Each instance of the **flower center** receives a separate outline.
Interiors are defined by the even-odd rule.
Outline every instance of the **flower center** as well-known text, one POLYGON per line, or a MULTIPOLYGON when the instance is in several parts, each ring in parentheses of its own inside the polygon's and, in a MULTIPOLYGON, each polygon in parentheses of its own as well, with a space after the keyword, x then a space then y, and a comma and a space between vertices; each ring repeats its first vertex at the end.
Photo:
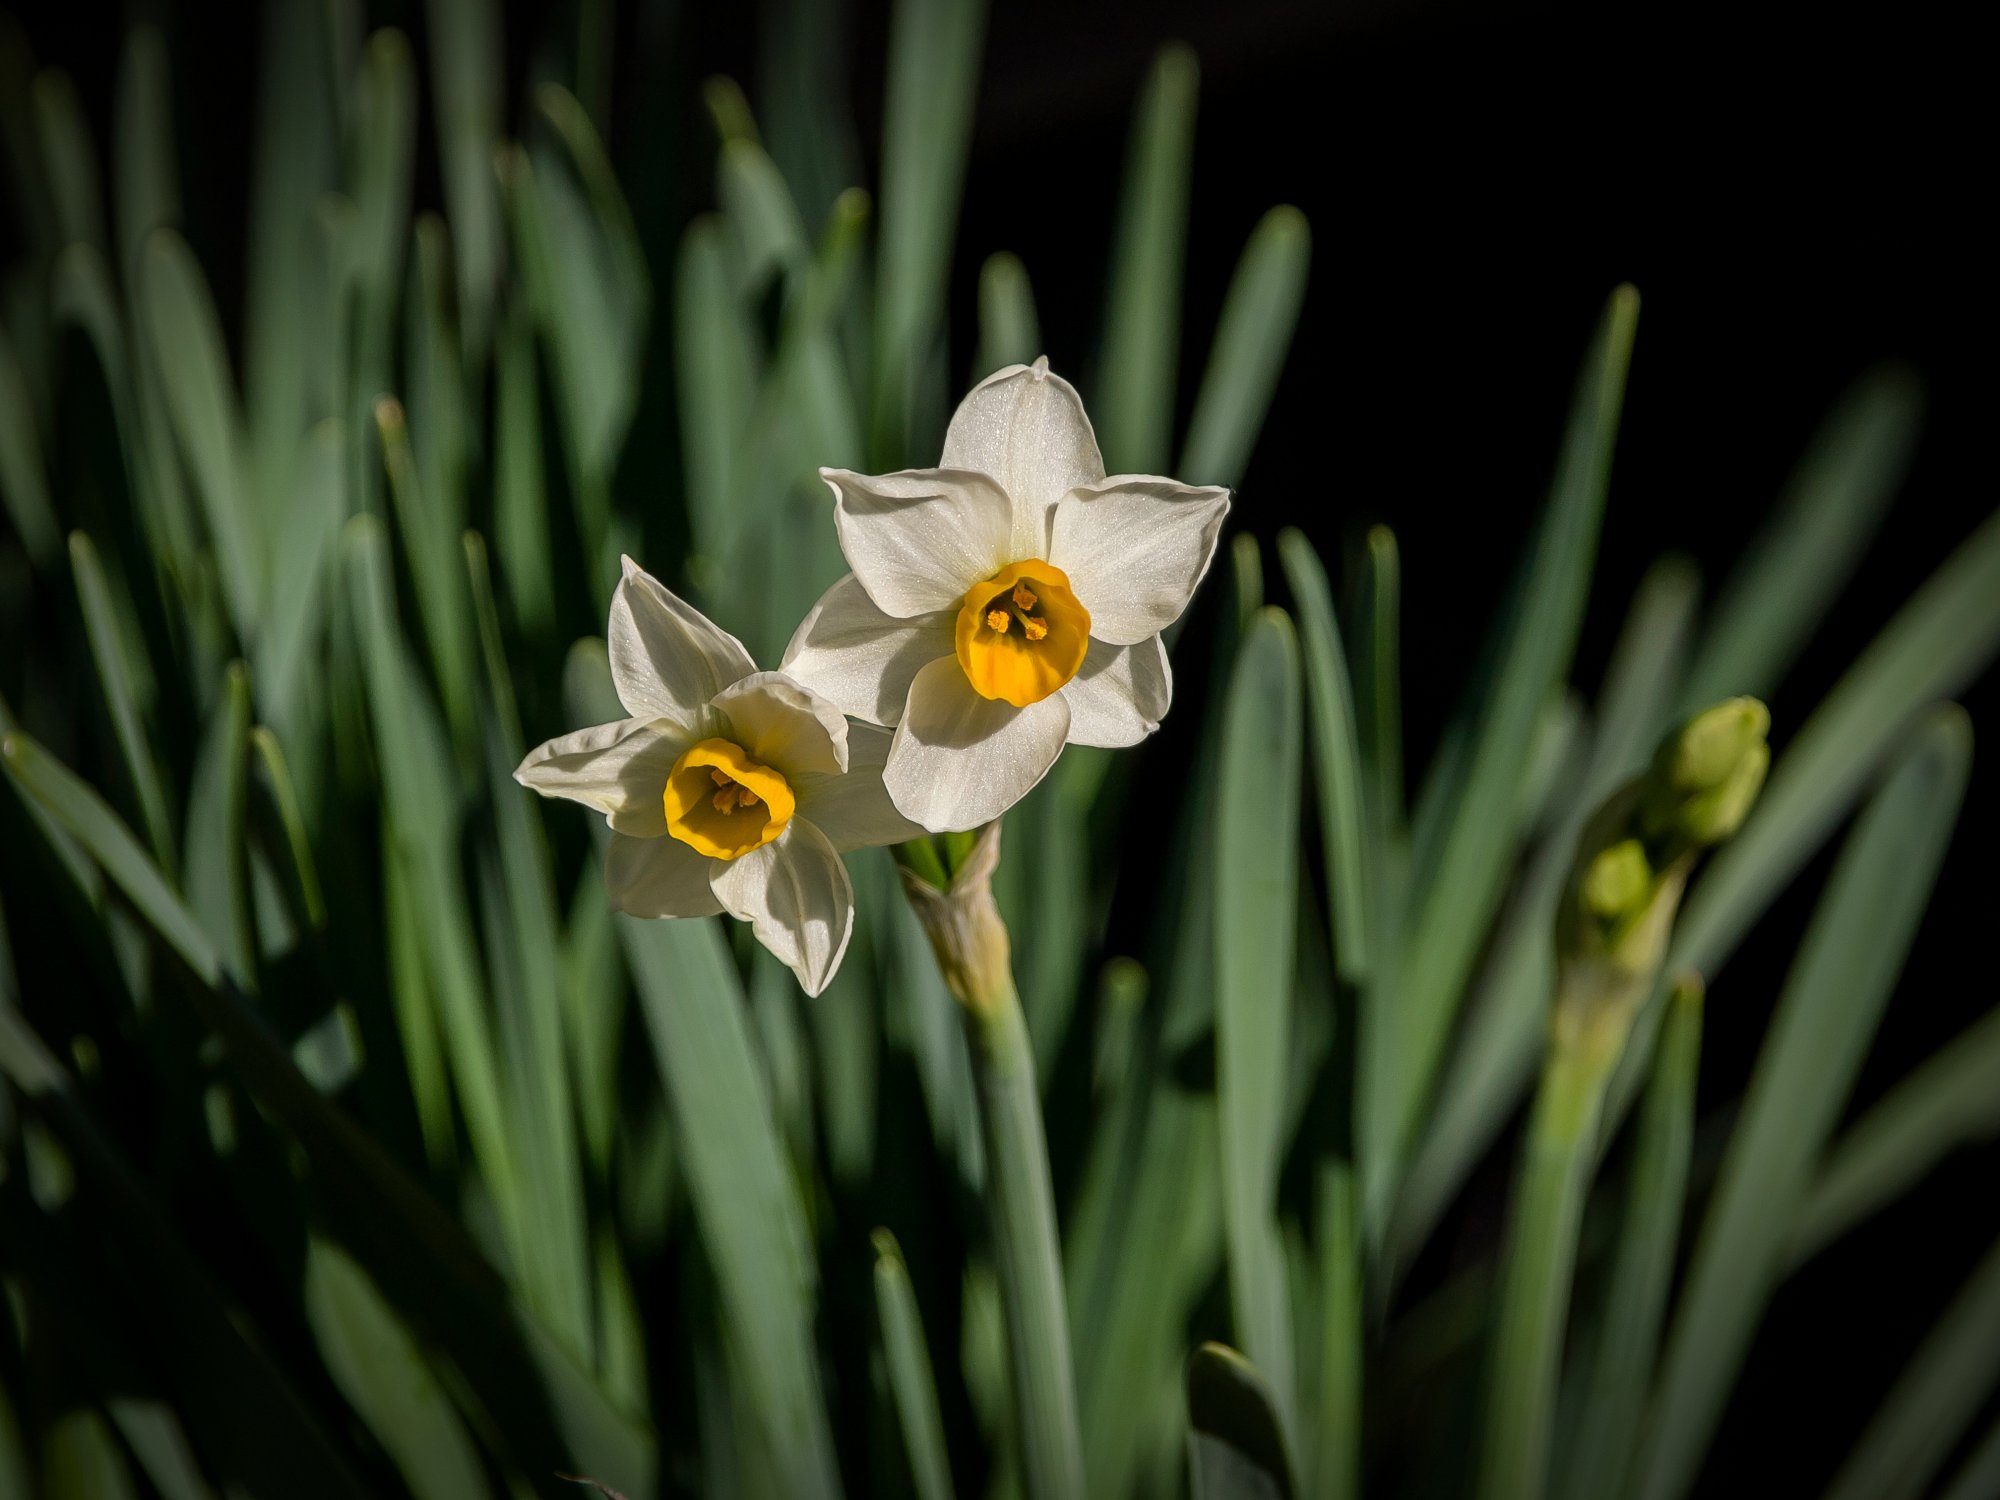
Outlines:
POLYGON ((782 774, 753 760, 734 742, 718 738, 701 741, 683 754, 669 773, 663 795, 668 834, 705 855, 726 860, 734 859, 779 837, 796 808, 794 794, 782 774))
POLYGON ((1090 614, 1072 593, 1066 573, 1045 561, 1030 558, 1007 566, 966 593, 956 622, 955 647, 957 658, 975 692, 1023 708, 1052 694, 1077 675, 1089 647, 1090 614))

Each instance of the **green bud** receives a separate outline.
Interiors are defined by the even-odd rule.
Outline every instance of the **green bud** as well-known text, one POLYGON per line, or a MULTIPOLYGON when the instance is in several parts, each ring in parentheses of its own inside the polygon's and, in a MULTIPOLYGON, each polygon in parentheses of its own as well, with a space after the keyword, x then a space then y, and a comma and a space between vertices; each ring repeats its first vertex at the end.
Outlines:
POLYGON ((1581 894, 1585 906, 1598 917, 1611 920, 1630 914, 1642 906, 1651 895, 1653 873, 1641 841, 1628 838, 1599 852, 1587 867, 1581 883, 1581 894))
POLYGON ((1765 742, 1770 726, 1769 711, 1761 701, 1750 697, 1736 697, 1719 703, 1693 717, 1663 749, 1661 770, 1669 786, 1681 793, 1706 792, 1736 780, 1744 760, 1761 750, 1768 762, 1768 752, 1765 742))
POLYGON ((1718 844, 1732 837, 1746 818, 1765 780, 1770 758, 1769 745, 1759 743, 1739 759, 1730 776, 1721 784, 1687 799, 1681 806, 1678 818, 1679 829, 1689 841, 1698 846, 1718 844))
POLYGON ((1696 715, 1661 745, 1643 788, 1638 818, 1638 828, 1659 853, 1660 847, 1702 847, 1726 840, 1740 826, 1760 788, 1769 762, 1767 707, 1755 698, 1739 697, 1723 701, 1696 715))

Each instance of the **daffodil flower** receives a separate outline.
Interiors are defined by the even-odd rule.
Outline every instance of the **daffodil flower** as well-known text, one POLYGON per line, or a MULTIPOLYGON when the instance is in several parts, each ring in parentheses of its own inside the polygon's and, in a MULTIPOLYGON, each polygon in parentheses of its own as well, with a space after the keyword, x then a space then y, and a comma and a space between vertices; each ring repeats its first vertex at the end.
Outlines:
POLYGON ((963 400, 949 425, 940 467, 870 477, 832 468, 819 471, 836 496, 836 526, 851 571, 822 596, 784 653, 783 669, 862 721, 896 728, 883 777, 897 809, 931 831, 963 830, 993 820, 1034 787, 1067 744, 1126 747, 1153 733, 1171 703, 1171 672, 1160 632, 1181 614, 1210 563, 1228 503, 1228 491, 1151 476, 1106 476, 1092 428, 1075 390, 1039 361, 992 374, 963 400))
POLYGON ((628 559, 612 602, 607 635, 611 673, 628 718, 552 739, 525 757, 515 779, 539 793, 580 802, 603 813, 613 832, 604 867, 613 908, 640 917, 701 917, 724 911, 751 924, 757 940, 791 968, 808 994, 820 994, 837 969, 851 934, 854 900, 840 851, 907 840, 920 832, 890 803, 880 777, 891 737, 879 727, 849 725, 834 703, 782 673, 759 671, 744 646, 628 559))

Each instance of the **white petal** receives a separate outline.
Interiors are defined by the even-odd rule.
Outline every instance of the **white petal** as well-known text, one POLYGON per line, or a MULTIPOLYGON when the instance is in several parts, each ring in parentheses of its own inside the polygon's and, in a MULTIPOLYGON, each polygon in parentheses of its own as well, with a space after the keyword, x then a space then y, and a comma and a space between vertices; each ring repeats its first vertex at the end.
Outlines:
POLYGON ((797 816, 806 818, 822 831, 838 850, 845 850, 903 842, 921 836, 925 830, 902 815, 890 799, 883 782, 883 770, 892 740, 890 730, 858 723, 849 728, 849 765, 845 774, 833 776, 801 776, 792 782, 797 801, 797 816))
POLYGON ((847 946, 853 923, 852 887, 840 857, 827 837, 810 823, 795 817, 778 839, 732 861, 715 861, 710 881, 716 896, 731 914, 752 924, 754 936, 776 957, 792 969, 806 993, 818 996, 835 973, 847 946))
POLYGON ((613 596, 607 633, 611 671, 621 702, 634 716, 665 719, 694 730, 702 725, 705 706, 724 688, 757 670, 744 645, 679 598, 627 556, 623 560, 624 574, 613 596))
POLYGON ((997 483, 983 474, 946 469, 910 471, 867 477, 843 470, 821 469, 819 474, 837 495, 836 524, 842 551, 867 594, 886 613, 901 619, 960 606, 964 592, 1014 559, 1008 550, 1012 506, 997 483))
POLYGON ((848 724, 836 704, 780 672, 759 672, 736 683, 713 699, 713 706, 726 717, 740 744, 754 759, 791 777, 800 773, 833 774, 846 769, 848 754, 848 724))
POLYGON ((665 833, 663 793, 669 771, 685 746, 684 736, 653 720, 627 719, 574 732, 548 741, 530 752, 513 774, 518 782, 542 795, 577 801, 605 813, 609 826, 621 833, 648 838, 665 833))
POLYGON ((1011 497, 1015 511, 1009 561, 1030 557, 1048 558, 1048 510, 1073 489, 1102 482, 1106 472, 1092 428, 1077 392, 1064 380, 1049 373, 1045 358, 1031 366, 1011 366, 992 374, 963 399, 949 424, 941 463, 948 468, 973 470, 992 476, 1011 497))
POLYGON ((712 915, 724 909, 711 888, 711 870, 722 863, 665 834, 655 837, 613 836, 605 856, 604 879, 613 909, 638 917, 698 917, 712 915))
POLYGON ((1067 737, 1071 712, 1060 691, 1020 710, 1005 702, 983 698, 973 690, 954 656, 931 664, 917 674, 883 774, 891 797, 900 812, 933 832, 967 830, 998 817, 1034 787, 1058 757, 1067 737))
POLYGON ((1049 560, 1067 573, 1076 596, 1090 612, 1092 636, 1117 644, 1134 644, 1160 631, 1179 617, 1209 566, 1230 501, 1226 488, 1194 487, 1152 476, 1121 476, 1068 496, 1056 507, 1049 560))
POLYGON ((798 628, 783 655, 782 671, 835 703, 846 714, 875 724, 892 725, 901 717, 910 682, 920 668, 939 657, 954 654, 954 609, 902 619, 882 613, 853 574, 848 574, 826 592, 798 628))
POLYGON ((1061 690, 1071 710, 1069 743, 1114 749, 1135 744, 1155 731, 1171 704, 1172 674, 1162 639, 1156 635, 1133 646, 1115 646, 1093 637, 1080 672, 1061 690))

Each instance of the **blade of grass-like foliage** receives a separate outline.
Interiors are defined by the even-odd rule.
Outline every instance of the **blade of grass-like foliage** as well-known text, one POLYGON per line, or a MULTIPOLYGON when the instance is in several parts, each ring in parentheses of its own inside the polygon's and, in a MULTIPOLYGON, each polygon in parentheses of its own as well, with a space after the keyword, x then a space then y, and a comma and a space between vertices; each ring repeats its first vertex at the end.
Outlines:
POLYGON ((430 0, 425 10, 430 32, 431 71, 443 183, 455 252, 462 346, 467 366, 476 367, 485 353, 504 242, 492 153, 499 137, 502 86, 505 79, 499 8, 489 0, 430 0))
MULTIPOLYGON (((619 274, 613 249, 584 196, 552 152, 530 153, 510 147, 500 157, 516 257, 526 295, 550 358, 554 398, 586 562, 595 581, 614 560, 606 552, 610 523, 609 474, 636 406, 638 361, 646 329, 647 307, 634 296, 641 291, 619 274)), ((608 601, 609 582, 599 582, 600 591, 608 601)))
POLYGON ((440 534, 454 540, 466 521, 468 471, 478 439, 457 327, 458 312, 452 276, 449 232, 441 216, 427 211, 417 215, 413 230, 413 249, 405 306, 404 371, 402 390, 407 403, 411 444, 421 488, 440 534))
POLYGON ((744 1023, 741 989, 715 925, 709 921, 641 921, 620 915, 613 920, 633 973, 675 1120, 679 1152, 752 1404, 751 1416, 765 1435, 786 1495, 837 1496, 841 1488, 819 1384, 812 1333, 814 1270, 802 1210, 775 1131, 744 1023))
POLYGON ((286 759, 277 736, 266 726, 258 725, 251 730, 251 742, 263 766, 272 801, 278 812, 292 858, 303 911, 310 926, 323 933, 327 922, 324 899, 303 815, 286 759))
POLYGON ((163 1500, 214 1500, 214 1493, 202 1476, 184 1432, 174 1413, 161 1403, 116 1396, 108 1401, 105 1410, 163 1500))
POLYGON ((52 566, 60 548, 61 537, 49 491, 40 438, 35 426, 35 408, 17 353, 4 327, 0 327, 0 499, 4 499, 9 516, 30 557, 43 568, 52 566))
MULTIPOLYGON (((1396 1092, 1397 1150, 1407 1153, 1432 1089, 1465 981, 1500 898, 1518 830, 1519 783, 1545 703, 1566 677, 1582 619, 1603 508, 1638 309, 1637 292, 1621 286, 1607 303, 1580 378, 1549 499, 1520 596, 1523 601, 1496 656, 1493 695, 1483 709, 1461 792, 1446 815, 1436 865, 1420 869, 1397 999, 1407 1018, 1404 1073, 1396 1092)), ((1371 1222, 1389 1206, 1379 1201, 1368 1205, 1371 1222)))
POLYGON ((308 431, 291 467, 291 499, 274 543, 272 603, 256 657, 260 710, 288 742, 303 747, 300 778, 309 798, 319 779, 317 732, 325 720, 325 702, 312 667, 322 647, 328 612, 328 595, 340 526, 346 520, 348 456, 342 424, 328 417, 308 431))
POLYGON ((358 516, 348 523, 344 537, 351 613, 362 641, 370 717, 382 782, 386 833, 403 868, 406 895, 417 902, 423 970, 435 999, 455 1087, 481 1170, 511 1237, 522 1231, 518 1178, 506 1108, 458 855, 459 796, 445 735, 397 625, 384 529, 374 516, 358 516))
POLYGON ((1362 752, 1377 820, 1385 838, 1400 832, 1404 821, 1400 666, 1401 558, 1394 533, 1384 525, 1371 526, 1366 538, 1366 569, 1357 626, 1356 673, 1362 752))
POLYGON ((28 1449, 6 1387, 0 1384, 0 1485, 4 1485, 6 1493, 24 1495, 33 1493, 28 1449))
POLYGON ((476 741, 473 704, 474 650, 458 530, 442 497, 428 493, 420 482, 402 406, 387 395, 376 402, 374 414, 399 531, 415 588, 419 617, 454 739, 463 745, 476 741))
POLYGON ((117 259, 128 285, 136 285, 145 238, 157 227, 176 224, 180 217, 180 193, 175 158, 168 56, 164 40, 157 26, 139 23, 127 33, 121 53, 113 122, 113 174, 117 259))
POLYGON ((1258 1369, 1230 1347, 1206 1342, 1189 1358, 1186 1375, 1190 1491, 1195 1500, 1288 1500, 1293 1492, 1285 1440, 1271 1388, 1258 1369))
POLYGON ((1591 809, 1642 768, 1673 702, 1697 602, 1698 578, 1685 560, 1668 558, 1650 570, 1636 594, 1611 657, 1599 703, 1588 765, 1564 818, 1547 832, 1499 926, 1489 959, 1468 1000, 1465 1026, 1438 1091, 1420 1147, 1406 1169, 1391 1227, 1396 1259, 1407 1264, 1521 1098, 1535 1069, 1555 975, 1550 937, 1559 893, 1572 861, 1575 839, 1591 809))
POLYGON ((1827 1493, 1827 1500, 1911 1500, 1925 1491, 2000 1378, 2000 1242, 1985 1255, 1905 1369, 1827 1493))
POLYGON ((336 61, 336 77, 352 75, 353 84, 347 95, 352 213, 339 234, 343 279, 351 285, 350 327, 339 325, 346 388, 335 393, 357 437, 354 459, 353 508, 358 512, 379 513, 383 474, 363 436, 372 428, 376 400, 395 388, 396 311, 403 284, 403 257, 409 245, 416 128, 416 84, 408 41, 402 33, 386 27, 369 36, 361 58, 344 68, 336 61))
POLYGON ((422 896, 413 888, 412 859, 397 847, 385 813, 382 821, 384 917, 390 997, 393 1002, 403 1061, 428 1160, 433 1170, 442 1173, 456 1166, 457 1136, 448 1066, 445 1060, 441 1008, 426 968, 422 896))
POLYGON ((76 1407, 56 1418, 46 1436, 43 1468, 45 1500, 140 1500, 140 1490, 132 1477, 117 1439, 102 1415, 94 1409, 76 1407))
POLYGON ((979 338, 971 381, 975 383, 994 371, 1011 364, 1030 364, 1040 354, 1041 338, 1031 284, 1022 261, 1014 253, 1003 251, 990 255, 982 265, 978 284, 979 338))
MULTIPOLYGON (((1135 1074, 1093 1140, 1066 1251, 1066 1280, 1071 1291, 1090 1494, 1125 1494, 1151 1459, 1157 1418, 1134 1392, 1178 1389, 1184 1361, 1186 1319, 1215 1279, 1223 1248, 1215 1096, 1176 1075, 1207 1042, 1214 1020, 1214 800, 1222 716, 1214 713, 1203 722, 1167 868, 1185 873, 1161 909, 1156 937, 1159 1010, 1135 1074)), ((1246 534, 1235 538, 1230 552, 1230 595, 1210 664, 1209 702, 1222 702, 1240 636, 1262 601, 1262 576, 1256 539, 1246 534)))
POLYGON ((548 853, 540 824, 511 778, 524 750, 492 600, 483 544, 476 533, 466 533, 463 552, 484 647, 489 703, 482 740, 505 899, 503 918, 512 951, 503 957, 518 1001, 499 1010, 498 1029, 507 1068, 508 1098, 528 1201, 527 1229, 539 1268, 537 1304, 552 1327, 587 1359, 592 1347, 592 1314, 584 1193, 577 1147, 563 1019, 572 1008, 564 992, 560 924, 548 853))
POLYGON ((1271 1382, 1286 1427, 1293 1421, 1293 1361, 1283 1264, 1276 1223, 1277 1180, 1285 1143, 1281 1133, 1282 1092, 1272 1084, 1285 1071, 1295 952, 1299 802, 1304 729, 1298 646, 1291 622, 1282 612, 1266 607, 1251 620, 1235 667, 1225 713, 1216 810, 1215 979, 1217 1093, 1232 1322, 1252 1360, 1271 1382))
MULTIPOLYGON (((1865 784, 1922 709, 1958 691, 1983 671, 2000 645, 2000 512, 1988 518, 1919 589, 1842 677, 1778 758, 1752 817, 1693 889, 1679 921, 1667 964, 1714 977, 1742 937, 1848 811, 1865 784)), ((1606 1130, 1614 1130, 1643 1073, 1660 1010, 1656 1002, 1641 1017, 1616 1080, 1606 1130)))
POLYGON ((738 521, 733 500, 737 492, 738 443, 748 427, 755 391, 758 345, 756 332, 732 287, 724 245, 724 223, 718 215, 696 217, 684 234, 676 269, 674 333, 679 423, 684 449, 685 491, 697 560, 716 570, 733 554, 738 521))
POLYGON ((89 537, 79 530, 70 535, 70 557, 88 641, 118 743, 136 794, 153 853, 163 867, 172 868, 178 863, 162 778, 133 690, 132 680, 102 564, 89 537))
POLYGON ((717 166, 717 198, 732 236, 734 267, 739 295, 757 297, 773 278, 784 278, 801 271, 812 253, 805 226, 776 165, 753 139, 736 139, 723 142, 717 166))
POLYGON ((0 735, 0 762, 15 785, 75 837, 200 983, 182 988, 202 1022, 217 1034, 260 1104, 299 1139, 322 1199, 324 1228, 357 1259, 413 1328, 445 1349, 489 1419, 483 1429, 529 1473, 579 1464, 597 1473, 617 1475, 636 1500, 652 1495, 657 1461, 652 1433, 612 1406, 576 1364, 514 1304, 505 1285, 450 1217, 369 1138, 321 1096, 227 980, 218 950, 131 834, 101 798, 23 733, 0 735))
POLYGON ((1093 405, 1095 427, 1112 473, 1159 473, 1167 465, 1178 360, 1188 206, 1199 72, 1192 49, 1175 43, 1158 53, 1135 113, 1117 232, 1112 248, 1099 381, 1093 405))
POLYGON ((575 1097, 588 1161, 599 1181, 608 1181, 618 1128, 618 1073, 628 987, 599 873, 595 868, 586 868, 570 901, 565 925, 564 992, 572 1007, 564 1030, 570 1041, 575 1097))
POLYGON ((763 28, 757 113, 765 124, 771 156, 781 168, 795 200, 809 217, 818 217, 849 184, 863 180, 859 152, 854 136, 846 66, 850 54, 845 8, 829 0, 790 0, 769 13, 771 19, 763 28))
POLYGON ((2000 1135, 2000 1009, 1994 1009, 1909 1073, 1835 1142, 1800 1213, 1788 1250, 1794 1263, 1805 1260, 1908 1191, 1953 1147, 2000 1135))
POLYGON ((291 0, 267 0, 262 11, 256 126, 250 137, 252 164, 243 336, 245 402, 259 483, 271 494, 282 493, 281 476, 294 460, 300 435, 311 421, 344 409, 316 404, 308 396, 313 361, 334 351, 315 349, 314 319, 332 309, 332 288, 309 274, 309 247, 314 236, 314 205, 337 181, 340 153, 335 91, 346 92, 347 74, 336 69, 332 48, 336 27, 320 7, 300 6, 291 0))
MULTIPOLYGON (((82 1177, 80 1204, 105 1231, 92 1236, 86 1263, 77 1263, 75 1248, 46 1236, 61 1291, 73 1276, 76 1301, 84 1315, 138 1320, 137 1330, 176 1354, 159 1373, 169 1382, 177 1406, 236 1475, 254 1490, 356 1500, 365 1493, 315 1423, 280 1367, 245 1337, 220 1291, 136 1180, 76 1095, 74 1082, 16 1011, 0 1007, 0 1071, 18 1088, 27 1104, 59 1133, 82 1177), (115 1293, 93 1282, 89 1271, 99 1253, 120 1278, 115 1293)), ((23 1251, 43 1238, 18 1225, 23 1251)), ((50 1279, 37 1275, 35 1285, 47 1289, 50 1279)))
POLYGON ((1620 1225, 1611 1257, 1604 1306, 1591 1344, 1574 1356, 1571 1377, 1582 1389, 1574 1409, 1583 1414, 1569 1434, 1567 1463, 1555 1491, 1568 1500, 1593 1500, 1624 1493, 1655 1360, 1676 1257, 1693 1137, 1703 987, 1699 978, 1688 974, 1676 983, 1648 1088, 1638 1118, 1620 1225))
POLYGON ((878 468, 897 468, 909 455, 916 384, 942 331, 946 278, 970 139, 973 101, 986 18, 985 0, 898 0, 892 9, 881 162, 881 212, 875 293, 869 436, 870 461, 878 468))
POLYGON ((0 145, 5 148, 14 205, 27 242, 39 258, 53 255, 62 247, 49 188, 44 180, 42 160, 34 139, 34 128, 30 108, 34 62, 25 27, 10 12, 0 23, 0 145))
POLYGON ((1860 561, 1908 467, 1921 417, 1922 389, 1911 372, 1891 366, 1870 373, 1844 395, 1812 440, 1775 511, 1722 591, 1691 665, 1679 704, 1688 713, 1733 694, 1770 695, 1860 561))
MULTIPOLYGON (((22 801, 26 811, 78 895, 93 914, 103 914, 105 893, 103 876, 72 833, 35 799, 24 796, 22 801)), ((4 697, 0 695, 0 739, 22 727, 4 697)))
POLYGON ((218 317, 200 268, 185 241, 171 229, 159 229, 148 238, 143 252, 140 306, 152 363, 180 449, 194 482, 232 620, 241 639, 253 640, 263 597, 265 550, 262 520, 248 490, 241 419, 218 317))
POLYGON ((1940 711, 1916 734, 1847 840, 1781 996, 1723 1163, 1668 1340, 1640 1468, 1643 1500, 1678 1500, 1693 1480, 1764 1305, 1783 1266, 1783 1251, 1813 1163, 1833 1125, 1888 1001, 1939 869, 1964 792, 1971 752, 1969 723, 1959 709, 1940 711))
POLYGON ((1267 412, 1296 326, 1310 262, 1311 238, 1306 218, 1297 208, 1284 204, 1268 211, 1253 230, 1231 279, 1176 473, 1192 483, 1239 484, 1267 412))
POLYGON ((1957 1472, 1947 1488, 1940 1492, 1938 1500, 1991 1500, 2000 1493, 2000 1418, 1996 1418, 1976 1447, 1957 1472))
POLYGON ((104 228, 102 186, 95 152, 72 79, 60 69, 44 68, 34 80, 33 97, 36 131, 55 205, 57 226, 65 243, 85 242, 101 250, 108 248, 104 228))
POLYGON ((953 1489, 936 1388, 917 1304, 898 1244, 887 1229, 877 1229, 872 1237, 876 1254, 874 1284, 889 1379, 916 1494, 920 1500, 951 1500, 953 1489))
MULTIPOLYGON (((842 1491, 820 1388, 812 1329, 817 1276, 802 1204, 781 1144, 747 1024, 742 986, 716 922, 706 919, 640 920, 617 914, 612 921, 637 990, 674 1123, 678 1166, 683 1169, 719 1295, 722 1314, 759 1429, 787 1496, 836 1496, 842 1491)), ((618 711, 604 645, 593 639, 573 647, 566 669, 566 701, 574 722, 602 722, 618 711)))
POLYGON ((554 627, 555 611, 538 373, 531 321, 516 301, 510 301, 500 314, 495 365, 496 388, 494 510, 494 540, 506 593, 513 619, 523 634, 540 639, 554 627))
POLYGON ((223 699, 214 713, 199 755, 187 812, 184 885, 190 903, 223 954, 230 979, 248 993, 257 988, 257 944, 251 903, 246 842, 248 737, 252 718, 251 689, 247 668, 238 660, 227 669, 223 699))
POLYGON ((1318 1405, 1308 1429, 1313 1493, 1322 1500, 1358 1500, 1361 1495, 1363 1356, 1366 1309, 1363 1281, 1357 1185, 1352 1169, 1342 1162, 1323 1165, 1316 1181, 1315 1217, 1320 1299, 1320 1389, 1318 1405))
POLYGON ((332 1379, 395 1463, 415 1500, 455 1500, 484 1493, 487 1488, 479 1458, 460 1420, 405 1326, 383 1299, 364 1270, 336 1246, 315 1236, 306 1243, 302 1308, 332 1379))
POLYGON ((1299 617, 1312 719, 1314 758, 1336 963, 1343 978, 1357 984, 1367 979, 1369 921, 1365 903, 1378 862, 1369 846, 1371 831, 1362 812, 1362 768, 1352 688, 1326 574, 1306 537, 1294 528, 1280 534, 1277 546, 1299 617))

